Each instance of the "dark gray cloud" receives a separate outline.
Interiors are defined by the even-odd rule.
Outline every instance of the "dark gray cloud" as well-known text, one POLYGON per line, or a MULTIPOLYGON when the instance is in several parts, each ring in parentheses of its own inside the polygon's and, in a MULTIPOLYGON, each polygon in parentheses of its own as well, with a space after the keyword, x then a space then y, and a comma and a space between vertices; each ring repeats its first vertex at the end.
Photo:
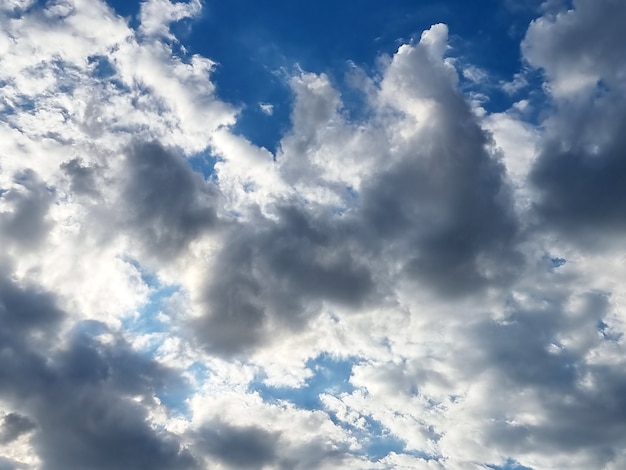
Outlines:
MULTIPOLYGON (((540 192, 540 198, 536 206, 541 222, 557 229, 562 233, 579 240, 583 240, 587 244, 598 245, 593 239, 599 235, 609 235, 623 232, 626 227, 626 141, 623 131, 614 135, 611 141, 592 153, 582 145, 568 145, 561 142, 552 142, 545 147, 531 174, 532 181, 540 192)), ((620 121, 621 127, 626 126, 626 106, 624 116, 620 121)), ((606 241, 606 236, 601 236, 602 240, 606 241)))
POLYGON ((63 163, 60 167, 70 180, 70 191, 75 194, 81 196, 95 196, 99 195, 98 186, 98 167, 85 165, 83 161, 79 158, 75 158, 63 163))
POLYGON ((295 204, 278 208, 276 221, 260 216, 250 223, 235 226, 219 256, 214 277, 207 288, 205 298, 206 314, 196 325, 195 329, 209 350, 221 354, 235 354, 255 347, 267 340, 275 328, 297 329, 303 327, 310 318, 318 312, 322 302, 329 301, 351 308, 359 307, 374 294, 375 284, 367 264, 360 259, 353 249, 348 233, 344 233, 339 220, 315 214, 295 204))
POLYGON ((24 470, 28 469, 28 466, 22 463, 9 459, 0 456, 0 470, 24 470))
POLYGON ((608 338, 598 334, 598 326, 611 310, 607 294, 592 291, 581 298, 576 311, 571 311, 569 295, 555 291, 542 293, 541 308, 529 310, 518 305, 508 317, 498 322, 482 323, 473 330, 475 343, 481 346, 465 356, 467 371, 473 368, 496 370, 502 394, 521 393, 520 400, 529 400, 533 407, 541 410, 541 422, 534 424, 520 423, 515 414, 527 404, 500 411, 503 415, 494 415, 485 429, 487 442, 512 456, 538 452, 548 455, 565 455, 579 453, 586 455, 593 468, 603 468, 616 457, 615 449, 623 448, 626 443, 626 379, 618 366, 596 364, 590 359, 608 338), (575 338, 574 344, 562 343, 568 338, 575 338))
POLYGON ((312 470, 322 468, 331 468, 339 466, 350 454, 347 448, 331 446, 321 438, 317 437, 303 444, 293 444, 283 438, 280 432, 272 432, 258 426, 236 426, 219 420, 215 420, 208 423, 201 429, 194 434, 195 449, 200 453, 211 457, 227 464, 229 468, 250 470, 274 466, 283 470, 312 470))
POLYGON ((216 207, 219 199, 219 191, 212 183, 204 180, 201 175, 193 171, 182 157, 154 142, 152 143, 137 143, 130 147, 126 155, 127 161, 118 211, 123 225, 137 237, 137 245, 151 254, 166 260, 177 254, 204 231, 217 225, 216 207))
POLYGON ((151 469, 187 469, 198 468, 191 454, 181 450, 180 444, 175 437, 152 429, 146 421, 147 417, 145 410, 123 395, 100 382, 100 384, 82 384, 72 387, 56 386, 44 399, 37 403, 35 411, 40 430, 32 440, 44 463, 43 469, 57 470, 68 468, 111 469, 126 468, 151 469), (66 397, 71 397, 71 403, 61 402, 66 397))
POLYGON ((215 421, 206 424, 197 434, 195 440, 197 448, 201 451, 237 469, 260 469, 267 465, 275 463, 277 456, 279 433, 273 433, 254 426, 235 426, 219 421, 215 421))
POLYGON ((318 437, 304 444, 290 448, 288 452, 284 452, 278 463, 278 467, 282 470, 313 470, 321 468, 340 468, 345 460, 349 458, 351 454, 346 445, 335 446, 318 437))
POLYGON ((0 232, 7 240, 25 248, 32 248, 42 241, 47 235, 51 225, 45 218, 54 199, 53 189, 46 186, 35 172, 29 169, 15 175, 16 187, 0 195, 3 200, 12 206, 12 211, 0 214, 0 232))
POLYGON ((560 103, 556 114, 549 122, 551 132, 543 146, 531 173, 531 181, 539 193, 536 208, 540 224, 557 230, 563 235, 583 242, 585 246, 598 246, 598 235, 606 243, 608 235, 620 234, 626 227, 625 211, 626 207, 626 138, 622 130, 626 124, 626 101, 619 90, 605 90, 598 97, 579 103, 560 103))
POLYGON ((104 346, 78 327, 60 349, 57 332, 64 315, 55 305, 54 297, 34 287, 21 286, 4 278, 0 278, 0 317, 3 327, 0 333, 0 348, 3 352, 3 361, 0 370, 0 397, 17 410, 3 419, 3 439, 15 438, 20 432, 35 429, 31 441, 42 462, 42 470, 77 468, 98 470, 126 468, 149 469, 197 469, 195 459, 182 449, 176 437, 149 427, 146 407, 131 399, 135 396, 144 396, 148 405, 153 394, 178 380, 175 374, 150 360, 139 357, 121 339, 104 346))
POLYGON ((532 65, 544 70, 553 94, 553 108, 544 123, 546 135, 531 174, 531 181, 539 193, 536 204, 539 225, 554 230, 588 248, 606 244, 610 235, 620 234, 626 227, 625 209, 626 205, 626 141, 623 130, 626 123, 626 106, 623 77, 626 72, 626 61, 623 51, 626 46, 626 32, 623 27, 626 17, 626 8, 623 2, 611 0, 579 0, 574 2, 574 8, 555 16, 549 14, 530 25, 523 47, 524 55, 532 65))
POLYGON ((491 150, 492 144, 488 135, 479 127, 463 99, 450 90, 447 99, 451 104, 433 116, 433 127, 438 131, 420 135, 407 148, 402 162, 367 183, 361 194, 361 208, 356 217, 362 217, 363 229, 381 252, 398 260, 404 265, 406 272, 420 283, 447 295, 454 296, 466 294, 495 281, 504 282, 521 260, 514 250, 517 222, 512 206, 510 191, 504 177, 504 168, 491 150))
POLYGON ((482 129, 467 103, 451 82, 448 69, 433 63, 426 52, 416 48, 416 57, 402 58, 393 72, 398 82, 409 81, 420 98, 437 101, 429 111, 429 123, 410 138, 397 144, 391 166, 386 161, 379 173, 363 183, 356 198, 354 207, 342 215, 325 212, 314 204, 284 204, 275 211, 275 221, 262 217, 238 225, 219 255, 214 277, 207 288, 205 299, 207 314, 195 327, 209 351, 231 354, 255 348, 270 338, 276 328, 301 328, 326 303, 357 308, 384 298, 391 280, 387 275, 400 267, 401 275, 414 279, 419 286, 447 296, 461 296, 476 292, 489 285, 505 285, 512 280, 524 260, 516 250, 518 223, 504 169, 490 136, 482 129))
POLYGON ((2 421, 2 425, 0 427, 0 444, 6 444, 11 442, 23 435, 35 429, 36 425, 28 418, 18 413, 10 413, 5 415, 2 421))

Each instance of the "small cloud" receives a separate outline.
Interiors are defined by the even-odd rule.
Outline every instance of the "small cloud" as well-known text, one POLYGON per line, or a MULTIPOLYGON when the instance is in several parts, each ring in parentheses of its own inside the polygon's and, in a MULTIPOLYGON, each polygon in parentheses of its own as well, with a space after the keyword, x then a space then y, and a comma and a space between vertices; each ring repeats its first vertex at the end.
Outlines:
POLYGON ((518 73, 514 75, 513 80, 506 82, 501 82, 501 87, 504 92, 509 95, 513 95, 525 88, 529 85, 528 81, 526 77, 523 73, 518 73))
POLYGON ((520 112, 522 112, 530 110, 530 105, 528 100, 524 99, 519 101, 518 101, 513 104, 513 108, 520 112))
POLYGON ((486 71, 475 66, 470 65, 462 70, 462 74, 464 78, 474 83, 485 83, 488 79, 488 75, 486 71))
POLYGON ((274 106, 272 104, 266 103, 259 103, 259 107, 262 112, 267 115, 270 116, 272 115, 274 110, 274 106))

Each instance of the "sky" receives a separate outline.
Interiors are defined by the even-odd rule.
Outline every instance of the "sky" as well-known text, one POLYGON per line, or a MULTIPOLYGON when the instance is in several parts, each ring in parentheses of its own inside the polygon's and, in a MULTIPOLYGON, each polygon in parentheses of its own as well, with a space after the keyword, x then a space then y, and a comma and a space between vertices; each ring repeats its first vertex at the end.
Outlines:
POLYGON ((626 188, 626 4, 623 0, 346 1, 252 0, 2 0, 0 14, 0 470, 313 470, 317 469, 530 470, 626 469, 626 347, 624 337, 626 188))

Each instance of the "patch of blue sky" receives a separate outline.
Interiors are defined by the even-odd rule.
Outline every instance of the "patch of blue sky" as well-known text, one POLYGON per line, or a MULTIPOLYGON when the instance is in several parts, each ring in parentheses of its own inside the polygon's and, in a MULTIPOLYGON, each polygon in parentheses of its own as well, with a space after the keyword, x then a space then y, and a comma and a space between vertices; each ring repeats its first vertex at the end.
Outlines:
POLYGON ((504 465, 486 465, 486 467, 492 470, 533 470, 531 467, 527 467, 522 465, 514 459, 508 459, 504 465))
MULTIPOLYGON (((123 329, 134 335, 148 335, 158 333, 167 333, 169 326, 160 314, 166 309, 168 301, 176 294, 180 292, 180 286, 176 285, 165 285, 161 283, 157 276, 153 273, 144 269, 138 261, 129 257, 123 257, 124 261, 132 265, 140 275, 143 283, 149 287, 150 291, 147 302, 140 307, 137 311, 125 317, 122 322, 123 329)), ((154 338, 146 343, 146 352, 153 354, 156 352, 162 341, 156 334, 154 338)))
POLYGON ((622 332, 616 331, 607 323, 601 320, 597 324, 597 330, 600 335, 604 340, 613 342, 618 343, 622 339, 624 335, 622 332))
POLYGON ((123 328, 127 331, 138 334, 163 333, 167 331, 169 327, 160 317, 160 313, 164 310, 166 302, 175 294, 181 290, 179 286, 166 285, 154 288, 149 295, 148 301, 134 314, 129 316, 123 320, 123 328))
MULTIPOLYGON (((210 13, 206 16, 219 35, 225 35, 226 48, 220 48, 225 53, 243 45, 248 57, 258 56, 258 50, 273 49, 272 55, 282 58, 282 65, 300 64, 303 70, 329 73, 339 78, 345 70, 348 60, 370 72, 376 71, 378 57, 382 54, 392 55, 402 43, 418 40, 422 31, 437 23, 446 23, 450 29, 450 43, 454 56, 462 55, 471 63, 491 71, 502 78, 511 78, 521 67, 519 40, 524 36, 528 22, 537 13, 531 8, 517 8, 512 12, 501 0, 486 0, 478 4, 461 0, 452 0, 445 2, 417 2, 410 0, 392 0, 381 2, 375 0, 336 2, 332 0, 305 3, 282 0, 254 2, 247 0, 234 0, 230 2, 208 3, 210 13), (234 31, 220 29, 220 22, 237 26, 234 31)), ((239 67, 246 65, 240 60, 239 67)))
POLYGON ((243 105, 237 120, 232 129, 233 133, 243 136, 252 143, 269 151, 275 156, 280 147, 280 141, 288 131, 292 106, 292 97, 286 84, 282 84, 270 92, 256 97, 250 97, 251 101, 243 105), (261 108, 261 104, 272 105, 272 113, 268 114, 261 108))
POLYGON ((566 262, 565 258, 555 257, 554 258, 550 258, 550 260, 553 266, 556 268, 563 266, 566 262))
MULTIPOLYGON (((392 452, 400 454, 405 453, 406 447, 406 443, 392 434, 383 426, 377 421, 369 417, 365 417, 366 427, 361 429, 346 425, 345 423, 338 423, 343 426, 350 429, 351 433, 362 445, 361 454, 365 455, 369 460, 374 461, 380 460, 392 452)), ((427 457, 426 454, 420 454, 419 457, 427 457)))
MULTIPOLYGON (((165 285, 161 283, 154 273, 145 270, 137 260, 125 256, 124 261, 132 265, 140 275, 142 280, 151 289, 147 302, 136 311, 122 320, 122 327, 124 331, 136 336, 142 336, 142 349, 138 352, 150 358, 155 358, 168 335, 169 325, 160 314, 167 309, 167 302, 175 295, 180 292, 180 285, 165 285)), ((187 400, 193 392, 193 388, 188 379, 181 376, 178 380, 166 381, 161 388, 156 391, 156 395, 164 406, 174 415, 189 418, 190 414, 187 400)), ((88 325, 84 326, 97 332, 97 325, 93 326, 88 325)))
POLYGON ((542 260, 547 267, 548 271, 554 271, 559 268, 563 266, 567 263, 566 259, 558 256, 554 256, 547 253, 543 255, 542 260))
POLYGON ((204 381, 211 373, 211 369, 207 365, 200 362, 196 361, 189 366, 185 371, 194 380, 198 382, 204 381))
POLYGON ((0 119, 6 116, 14 115, 18 109, 21 112, 29 112, 37 110, 37 105, 36 100, 24 95, 16 95, 10 102, 4 101, 4 105, 2 111, 0 114, 0 119))
POLYGON ((190 167, 195 171, 199 173, 206 179, 213 179, 216 177, 215 172, 215 164, 220 160, 212 155, 210 151, 206 150, 207 151, 200 152, 190 156, 188 160, 190 167))
POLYGON ((337 425, 349 430, 351 435, 362 445, 361 449, 358 453, 366 457, 371 461, 378 461, 393 452, 399 454, 405 454, 425 460, 437 460, 438 457, 418 450, 407 450, 406 442, 400 437, 396 436, 392 433, 378 421, 368 416, 362 416, 365 426, 357 427, 338 419, 331 413, 329 418, 337 425))
POLYGON ((173 380, 165 382, 161 388, 155 392, 160 401, 169 411, 173 415, 187 419, 191 419, 192 413, 190 409, 188 399, 194 394, 194 389, 187 379, 182 378, 179 380, 173 380))
POLYGON ((335 215, 343 216, 346 212, 358 206, 359 202, 359 193, 351 186, 346 186, 344 190, 342 201, 341 205, 331 207, 331 212, 335 215))
POLYGON ((334 395, 353 392, 354 388, 349 382, 353 365, 358 362, 353 359, 339 359, 323 354, 308 361, 306 366, 313 372, 313 376, 307 379, 304 386, 298 388, 286 387, 272 387, 263 383, 264 376, 257 377, 250 385, 249 390, 258 392, 265 402, 287 401, 300 408, 311 410, 316 410, 324 408, 319 396, 323 393, 329 393, 334 395))
POLYGON ((131 27, 136 28, 139 26, 139 14, 140 10, 141 0, 106 0, 106 2, 113 10, 116 14, 126 19, 131 27))
POLYGON ((32 3, 26 2, 14 2, 13 9, 7 12, 9 18, 13 19, 17 19, 21 18, 23 14, 37 7, 44 6, 46 2, 45 0, 36 0, 32 3))
POLYGON ((117 72, 113 64, 109 60, 106 56, 99 55, 96 55, 88 57, 88 63, 93 66, 93 73, 96 78, 104 79, 113 77, 117 72))
MULTIPOLYGON (((212 77, 220 98, 240 108, 241 112, 233 131, 276 154, 281 139, 289 129, 293 97, 289 88, 289 78, 300 69, 317 73, 326 73, 342 95, 347 116, 355 122, 367 118, 368 108, 362 94, 349 77, 356 66, 370 76, 378 75, 380 55, 393 55, 400 44, 419 40, 422 31, 437 23, 446 23, 450 30, 450 55, 463 58, 464 62, 488 71, 490 78, 489 99, 483 106, 489 111, 504 111, 520 98, 503 91, 492 84, 512 81, 522 67, 519 43, 530 20, 536 15, 535 2, 524 2, 523 6, 512 8, 500 0, 486 0, 478 4, 461 0, 450 0, 446 2, 416 2, 412 0, 389 0, 385 2, 374 0, 350 1, 320 0, 316 2, 294 2, 290 0, 232 0, 225 2, 207 0, 201 17, 179 21, 171 27, 188 54, 198 53, 218 63, 212 77), (271 116, 261 108, 261 104, 273 105, 271 116)), ((130 19, 130 24, 135 27, 140 5, 139 1, 108 0, 118 14, 130 19)))
MULTIPOLYGON (((306 380, 305 385, 299 388, 285 387, 274 387, 264 384, 262 375, 251 383, 249 390, 259 393, 264 401, 272 403, 279 401, 286 401, 300 408, 308 410, 324 410, 320 395, 325 393, 335 395, 354 392, 355 388, 349 381, 353 366, 358 362, 355 358, 347 359, 339 359, 323 354, 307 362, 307 368, 313 371, 314 375, 306 380)), ((388 430, 377 421, 364 415, 365 427, 359 428, 351 425, 336 418, 334 414, 330 412, 330 418, 335 424, 348 429, 363 445, 361 453, 373 461, 381 459, 392 452, 405 453, 406 445, 404 441, 391 434, 388 430)), ((426 459, 433 458, 426 453, 410 452, 411 455, 426 459)))
POLYGON ((133 266, 141 278, 142 282, 152 289, 160 288, 160 282, 157 277, 154 273, 147 270, 135 259, 129 256, 122 256, 121 259, 125 262, 133 266))

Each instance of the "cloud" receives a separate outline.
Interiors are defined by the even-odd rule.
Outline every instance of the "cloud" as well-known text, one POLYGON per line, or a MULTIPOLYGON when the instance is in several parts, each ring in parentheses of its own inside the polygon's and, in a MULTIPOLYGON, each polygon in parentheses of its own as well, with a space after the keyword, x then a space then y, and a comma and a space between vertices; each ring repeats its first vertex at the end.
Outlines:
POLYGON ((218 224, 217 207, 219 203, 219 190, 213 184, 202 179, 199 174, 195 173, 181 157, 163 148, 157 143, 135 143, 127 152, 119 203, 124 209, 118 214, 122 225, 137 236, 138 240, 134 241, 140 249, 150 252, 155 256, 167 259, 185 249, 191 241, 201 236, 202 232, 214 228, 218 224))
MULTIPOLYGON (((201 15, 201 2, 144 1, 134 28, 101 1, 13 1, 2 6, 0 20, 0 240, 5 248, 0 265, 0 468, 53 470, 70 468, 231 469, 404 468, 455 469, 519 465, 536 469, 622 468, 626 462, 624 430, 624 269, 618 243, 623 230, 624 112, 623 6, 614 0, 576 0, 567 11, 547 3, 521 43, 525 63, 507 86, 519 102, 497 114, 474 108, 458 80, 463 72, 480 90, 482 69, 455 56, 445 24, 435 24, 370 69, 352 64, 350 90, 332 70, 316 73, 297 69, 283 84, 291 90, 294 106, 275 154, 255 145, 236 129, 238 110, 221 99, 213 60, 187 51, 171 25, 201 15)), ((264 114, 272 114, 270 104, 254 102, 264 114)))
POLYGON ((274 106, 272 104, 268 103, 259 103, 259 107, 262 112, 267 115, 270 116, 272 115, 274 110, 274 106))
POLYGON ((530 178, 539 192, 537 207, 542 222, 587 244, 596 245, 593 241, 594 232, 617 233, 623 228, 621 213, 625 196, 621 182, 625 169, 622 156, 626 145, 621 130, 625 118, 626 104, 623 98, 624 82, 620 78, 626 69, 626 64, 620 52, 626 40, 620 25, 623 21, 624 10, 618 2, 608 1, 593 2, 576 1, 572 10, 539 19, 532 23, 523 44, 524 55, 531 64, 545 71, 556 111, 545 120, 546 132, 538 158, 530 178))
POLYGON ((5 444, 12 442, 22 435, 35 429, 36 425, 28 418, 17 413, 10 413, 5 415, 3 419, 2 430, 0 439, 0 443, 5 444))
POLYGON ((46 186, 33 170, 27 170, 15 176, 13 187, 1 195, 1 200, 6 209, 0 215, 0 226, 8 244, 14 243, 25 248, 36 246, 45 238, 50 229, 50 225, 46 218, 48 210, 54 199, 53 189, 46 186))
POLYGON ((594 87, 599 79, 613 83, 618 82, 624 69, 624 59, 620 52, 625 40, 625 34, 620 26, 623 22, 625 13, 618 1, 612 0, 591 1, 587 0, 575 0, 572 9, 559 12, 555 15, 546 14, 531 23, 522 45, 524 56, 532 65, 543 68, 548 76, 551 91, 558 97, 579 93, 594 87))
POLYGON ((145 407, 131 399, 135 396, 143 397, 148 405, 159 387, 175 378, 171 373, 152 361, 141 358, 121 341, 103 345, 97 339, 78 332, 59 345, 60 322, 65 316, 56 306, 52 295, 2 279, 0 291, 1 314, 4 327, 0 343, 6 354, 1 374, 0 398, 19 410, 4 416, 3 439, 15 440, 22 433, 35 429, 31 442, 34 451, 43 461, 43 469, 54 469, 88 466, 95 469, 108 469, 124 467, 177 468, 196 468, 194 459, 181 449, 176 439, 167 433, 154 430, 147 422, 148 415, 145 407))
MULTIPOLYGON (((336 214, 316 210, 318 204, 276 206, 270 218, 252 217, 236 228, 237 235, 227 242, 214 270, 221 274, 212 281, 206 295, 207 315, 197 330, 212 351, 234 352, 259 346, 274 328, 302 326, 319 313, 322 302, 357 307, 368 301, 373 305, 374 277, 366 260, 377 259, 377 269, 382 271, 387 263, 396 263, 420 284, 453 295, 464 295, 496 281, 503 281, 520 259, 511 246, 517 230, 512 204, 503 169, 489 139, 461 95, 454 89, 455 75, 448 64, 441 62, 447 29, 441 25, 424 35, 423 42, 410 48, 405 45, 392 60, 380 84, 377 99, 372 106, 380 122, 362 130, 363 142, 375 142, 369 149, 357 142, 361 162, 388 160, 377 169, 361 164, 361 175, 355 175, 354 203, 336 214), (388 106, 393 106, 398 114, 388 117, 388 106), (391 95, 410 98, 390 102, 391 95), (420 121, 413 128, 418 107, 420 121)), ((279 169, 284 178, 294 183, 300 196, 322 204, 336 200, 339 208, 350 195, 346 174, 332 171, 338 162, 320 160, 322 156, 337 156, 340 143, 353 128, 340 113, 341 102, 326 77, 303 74, 291 82, 297 99, 293 115, 294 132, 283 139, 283 152, 278 157, 279 169), (314 183, 329 190, 334 197, 319 199, 314 183)))
POLYGON ((251 427, 237 427, 218 422, 207 423, 205 427, 199 431, 196 440, 196 446, 205 452, 235 468, 243 468, 262 467, 275 462, 276 458, 278 435, 270 433, 260 428, 251 427))
POLYGON ((3 470, 20 470, 26 468, 26 467, 19 462, 2 457, 0 457, 0 469, 3 470))

